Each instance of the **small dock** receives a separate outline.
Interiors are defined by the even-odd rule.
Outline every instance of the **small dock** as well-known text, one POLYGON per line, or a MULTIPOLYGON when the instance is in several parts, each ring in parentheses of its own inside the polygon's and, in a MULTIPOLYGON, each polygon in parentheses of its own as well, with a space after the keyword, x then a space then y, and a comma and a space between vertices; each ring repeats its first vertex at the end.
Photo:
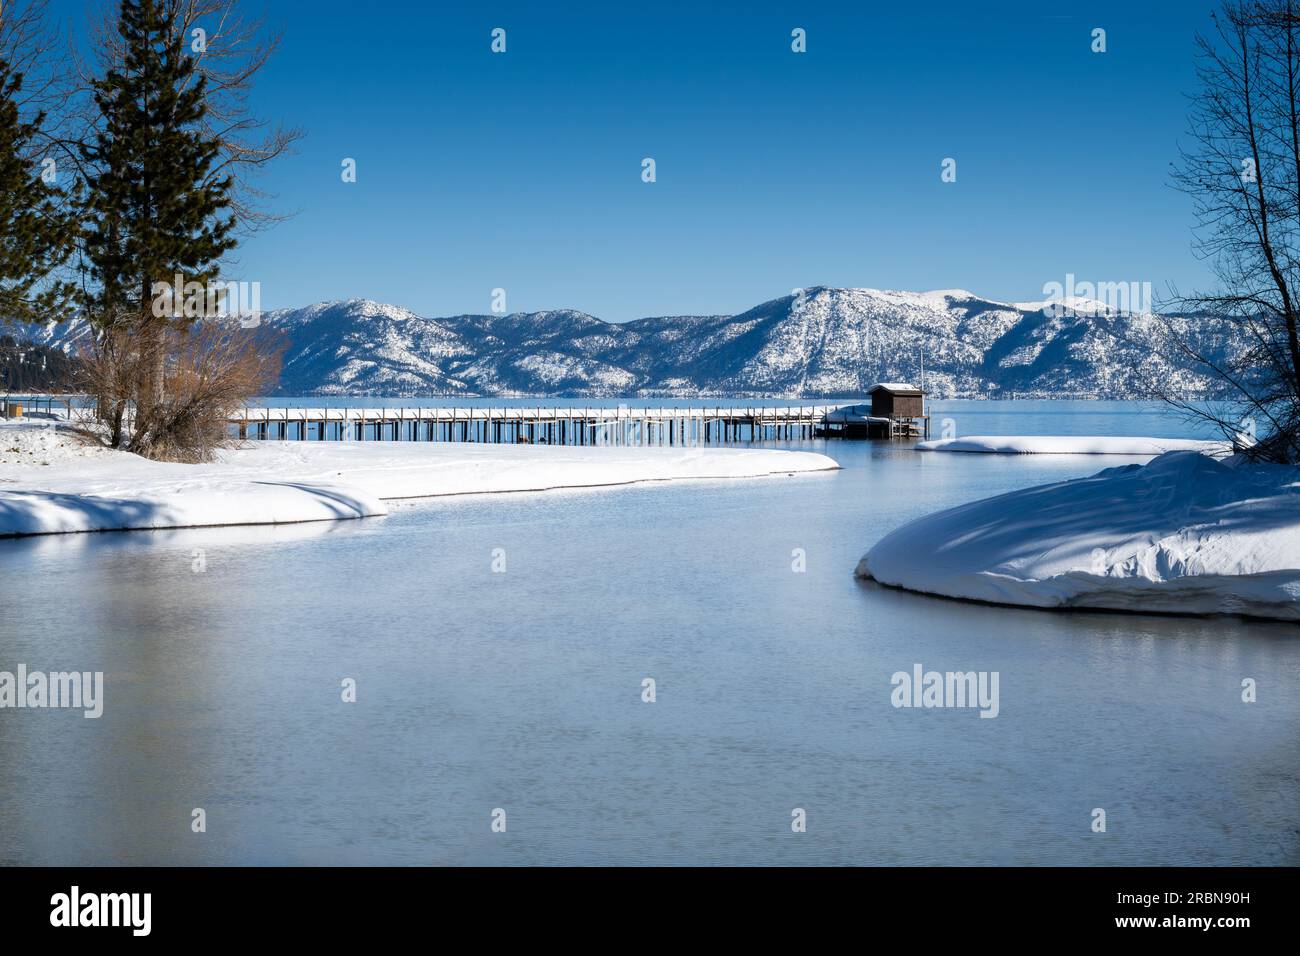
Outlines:
POLYGON ((841 406, 826 416, 816 434, 827 438, 888 439, 930 438, 930 418, 925 409, 925 394, 923 390, 906 383, 881 383, 869 390, 870 403, 841 406))
POLYGON ((793 405, 789 406, 660 408, 640 407, 434 407, 430 406, 358 408, 247 407, 229 422, 232 429, 241 439, 318 441, 333 440, 449 442, 599 446, 684 446, 812 439, 823 416, 838 405, 793 405))

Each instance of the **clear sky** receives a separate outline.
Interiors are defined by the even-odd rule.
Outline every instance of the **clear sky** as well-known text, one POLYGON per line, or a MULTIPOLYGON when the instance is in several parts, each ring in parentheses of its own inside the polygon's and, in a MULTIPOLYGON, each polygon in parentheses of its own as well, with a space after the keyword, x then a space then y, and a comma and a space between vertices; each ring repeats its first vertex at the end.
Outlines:
POLYGON ((260 182, 292 218, 246 244, 228 277, 260 281, 264 308, 298 306, 325 299, 365 297, 406 306, 426 316, 490 311, 493 288, 505 288, 510 312, 573 307, 616 322, 648 315, 737 312, 801 286, 821 284, 922 290, 961 287, 1004 301, 1042 298, 1042 285, 1074 273, 1079 280, 1203 284, 1207 273, 1190 251, 1190 201, 1168 186, 1192 86, 1193 33, 1208 27, 1209 2, 1049 2, 733 3, 465 3, 333 0, 247 0, 284 31, 283 48, 261 77, 255 104, 262 116, 305 128, 307 137, 260 182), (505 28, 507 53, 492 54, 490 31, 505 28), (791 52, 791 29, 807 31, 807 53, 791 52), (341 182, 343 158, 356 158, 357 183, 341 182), (957 160, 957 182, 941 182, 941 162, 957 160), (1106 53, 1090 51, 1095 27, 1106 29, 1106 53), (644 157, 655 159, 657 182, 641 182, 644 157))

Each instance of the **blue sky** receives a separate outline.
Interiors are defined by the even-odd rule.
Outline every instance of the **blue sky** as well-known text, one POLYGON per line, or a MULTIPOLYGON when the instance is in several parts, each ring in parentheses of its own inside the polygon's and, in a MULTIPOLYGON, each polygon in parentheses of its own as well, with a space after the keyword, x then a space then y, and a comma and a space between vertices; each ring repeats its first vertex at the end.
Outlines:
POLYGON ((1168 186, 1192 83, 1193 33, 1207 27, 1211 4, 1200 2, 785 4, 753 3, 484 4, 275 0, 263 9, 284 34, 283 50, 263 74, 254 99, 261 115, 305 128, 306 138, 259 183, 292 218, 246 243, 230 276, 262 282, 263 307, 297 306, 325 299, 369 297, 434 315, 490 311, 492 289, 504 287, 510 312, 570 306, 616 322, 647 315, 738 312, 797 287, 818 284, 914 289, 963 287, 999 299, 1039 299, 1045 282, 1066 280, 1205 284, 1206 270, 1191 253, 1189 200, 1168 186), (507 30, 507 53, 490 53, 490 30, 507 30), (1092 28, 1107 30, 1107 53, 1090 52, 1092 28), (357 183, 340 181, 342 158, 357 159, 357 183), (792 53, 790 32, 807 29, 807 53, 792 53), (944 157, 957 159, 957 182, 939 179, 944 157), (656 160, 657 183, 641 182, 641 160, 656 160))

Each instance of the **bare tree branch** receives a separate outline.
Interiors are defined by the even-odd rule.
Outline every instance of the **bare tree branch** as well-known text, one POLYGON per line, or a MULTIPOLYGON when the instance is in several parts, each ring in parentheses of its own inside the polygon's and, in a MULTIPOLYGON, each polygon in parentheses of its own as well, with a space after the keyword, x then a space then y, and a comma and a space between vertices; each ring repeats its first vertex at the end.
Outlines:
MULTIPOLYGON (((1256 450, 1261 455, 1300 461, 1300 193, 1300 16, 1295 0, 1228 0, 1214 17, 1215 31, 1197 38, 1197 74, 1201 90, 1193 97, 1188 129, 1193 145, 1183 151, 1173 178, 1177 187, 1191 196, 1196 217, 1195 250, 1210 263, 1217 286, 1176 299, 1176 314, 1163 316, 1162 347, 1221 382, 1232 400, 1196 413, 1230 434, 1241 432, 1243 420, 1268 427, 1256 450)), ((1170 394, 1161 397, 1190 413, 1196 404, 1170 394)))

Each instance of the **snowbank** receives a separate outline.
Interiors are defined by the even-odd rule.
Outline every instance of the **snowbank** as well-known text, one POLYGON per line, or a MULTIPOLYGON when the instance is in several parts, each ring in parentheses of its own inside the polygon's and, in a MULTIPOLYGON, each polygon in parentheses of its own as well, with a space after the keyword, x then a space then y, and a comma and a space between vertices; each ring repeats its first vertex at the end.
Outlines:
POLYGON ((1231 453, 1230 443, 1222 441, 1133 437, 1082 436, 970 436, 970 437, 922 441, 915 446, 917 450, 930 451, 1018 454, 1076 454, 1154 456, 1177 450, 1197 451, 1209 454, 1226 455, 1231 453))
POLYGON ((75 459, 92 458, 113 455, 112 451, 98 444, 85 442, 78 439, 76 430, 72 426, 50 420, 27 418, 23 419, 0 419, 0 467, 8 465, 33 465, 44 466, 56 462, 64 462, 75 459))
POLYGON ((887 417, 876 417, 871 415, 871 404, 859 404, 839 407, 825 413, 820 420, 824 423, 849 424, 864 424, 869 423, 888 424, 891 420, 887 417))
POLYGON ((963 505, 913 521, 884 537, 859 563, 856 574, 886 584, 943 596, 1036 607, 1081 607, 1189 613, 1238 613, 1300 621, 1300 469, 1247 463, 1237 456, 1222 462, 1195 452, 1166 453, 1144 465, 1131 464, 1104 470, 1091 477, 1035 487, 963 505))
POLYGON ((532 446, 377 442, 253 442, 223 452, 213 464, 189 465, 153 462, 137 456, 83 444, 69 427, 20 420, 0 422, 0 536, 89 531, 312 521, 386 514, 383 499, 601 486, 676 479, 730 479, 826 470, 838 467, 833 460, 819 454, 763 449, 700 449, 532 446))

